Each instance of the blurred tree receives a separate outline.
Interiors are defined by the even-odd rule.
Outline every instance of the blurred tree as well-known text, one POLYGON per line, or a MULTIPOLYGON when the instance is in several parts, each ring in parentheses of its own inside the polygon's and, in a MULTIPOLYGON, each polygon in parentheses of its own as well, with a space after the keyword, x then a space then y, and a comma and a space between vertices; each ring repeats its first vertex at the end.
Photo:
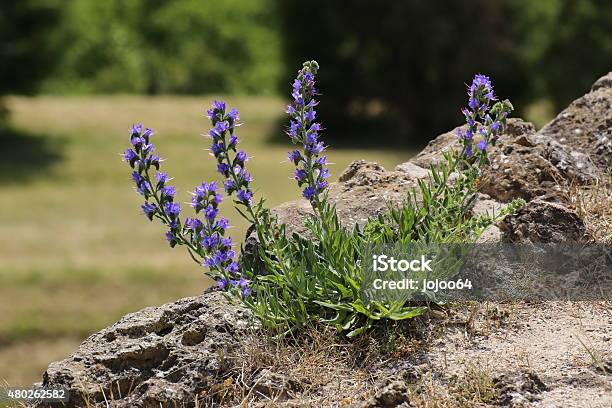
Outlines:
POLYGON ((459 108, 465 104, 465 90, 463 86, 477 72, 491 75, 500 95, 520 99, 526 74, 520 63, 517 44, 513 43, 513 26, 509 7, 505 3, 482 0, 469 0, 458 2, 434 2, 426 0, 411 0, 396 2, 381 0, 356 0, 350 3, 315 0, 308 2, 288 0, 280 2, 284 28, 284 49, 287 66, 296 67, 303 59, 316 58, 321 64, 319 87, 324 93, 321 110, 329 137, 340 135, 351 143, 362 134, 370 136, 374 130, 385 138, 376 138, 376 143, 384 142, 393 145, 428 139, 462 121, 459 108))
POLYGON ((39 0, 21 0, 17 1, 3 1, 0 8, 0 94, 5 94, 11 92, 20 92, 29 93, 35 91, 40 82, 50 71, 55 61, 53 49, 49 45, 48 39, 49 33, 56 23, 59 16, 58 2, 39 0))
MULTIPOLYGON (((349 2, 279 0, 283 31, 283 48, 286 65, 296 69, 302 60, 314 58, 321 63, 319 87, 324 94, 321 111, 329 136, 352 143, 360 138, 367 142, 407 145, 429 139, 461 122, 459 108, 466 103, 463 85, 479 72, 492 76, 498 95, 511 99, 519 109, 535 98, 553 97, 558 104, 564 104, 585 91, 595 78, 603 73, 610 62, 610 2, 606 0, 573 0, 511 1, 465 0, 460 2, 360 0, 349 2), (372 134, 385 136, 372 138, 372 134)), ((290 72, 282 81, 285 93, 295 72, 290 72)))
MULTIPOLYGON (((54 64, 53 51, 48 42, 48 37, 50 30, 57 21, 59 14, 56 2, 36 0, 22 0, 20 1, 4 1, 0 6, 0 95, 11 93, 31 93, 35 91, 43 78, 50 73, 52 65, 54 64)), ((0 127, 4 126, 9 111, 0 100, 0 127)))
POLYGON ((274 92, 280 73, 280 46, 273 0, 226 0, 222 2, 208 2, 197 0, 176 0, 171 2, 159 0, 73 0, 68 7, 61 31, 60 43, 64 43, 67 50, 54 79, 47 87, 51 90, 79 90, 83 92, 136 92, 161 93, 240 92, 261 93, 274 92))
POLYGON ((539 96, 545 96, 552 100, 557 111, 564 108, 571 101, 588 90, 596 78, 612 70, 612 2, 608 0, 543 0, 535 2, 530 0, 521 0, 522 25, 519 31, 521 35, 522 53, 532 75, 533 88, 539 96))

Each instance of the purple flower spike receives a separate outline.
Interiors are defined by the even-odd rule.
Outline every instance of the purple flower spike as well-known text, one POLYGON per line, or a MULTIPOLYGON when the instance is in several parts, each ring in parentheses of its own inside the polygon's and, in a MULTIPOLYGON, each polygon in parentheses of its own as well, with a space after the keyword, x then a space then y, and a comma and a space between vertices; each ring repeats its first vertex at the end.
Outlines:
POLYGON ((496 99, 492 83, 489 77, 481 74, 476 74, 467 89, 468 99, 468 107, 461 110, 467 124, 467 128, 465 131, 459 130, 458 135, 463 146, 463 153, 465 158, 470 159, 476 155, 486 162, 486 153, 489 144, 494 145, 498 137, 503 131, 505 124, 505 120, 508 114, 512 109, 511 105, 506 101, 502 103, 498 102, 491 106, 496 99), (475 145, 474 136, 478 134, 483 138, 475 145))
POLYGON ((320 123, 315 122, 317 116, 315 108, 318 103, 313 97, 318 94, 315 85, 315 76, 319 67, 315 61, 305 62, 292 85, 292 94, 293 102, 288 106, 287 110, 290 120, 287 132, 293 143, 302 145, 303 154, 297 150, 288 153, 288 158, 297 168, 295 174, 295 178, 299 186, 309 183, 303 192, 304 197, 310 200, 314 207, 320 204, 318 196, 328 187, 324 179, 329 176, 329 171, 325 168, 326 158, 318 156, 325 150, 325 144, 319 138, 319 134, 322 129, 320 123))
POLYGON ((237 109, 233 108, 227 112, 225 102, 215 101, 209 113, 213 127, 209 133, 212 139, 211 151, 217 160, 217 171, 227 179, 224 182, 224 188, 227 194, 230 195, 237 191, 238 202, 248 207, 251 205, 253 194, 250 187, 252 179, 245 167, 248 157, 247 153, 243 151, 237 151, 238 138, 234 133, 237 126, 239 126, 239 113, 237 109))

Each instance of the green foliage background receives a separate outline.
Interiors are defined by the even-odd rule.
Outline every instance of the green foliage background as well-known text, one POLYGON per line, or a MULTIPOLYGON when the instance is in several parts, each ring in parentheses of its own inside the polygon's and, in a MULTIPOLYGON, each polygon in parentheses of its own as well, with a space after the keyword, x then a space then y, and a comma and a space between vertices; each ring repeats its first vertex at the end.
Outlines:
POLYGON ((32 92, 42 79, 41 89, 43 93, 66 94, 136 93, 141 94, 286 94, 289 82, 303 61, 315 57, 322 65, 319 86, 324 92, 321 109, 329 140, 350 144, 383 133, 387 142, 404 145, 422 141, 454 126, 460 118, 457 108, 464 102, 464 91, 460 85, 479 72, 491 75, 499 91, 524 108, 545 100, 551 115, 588 90, 595 79, 612 69, 612 3, 608 0, 466 0, 458 2, 355 0, 348 2, 317 0, 216 0, 21 0, 0 5, 0 55, 2 59, 0 93, 32 92))
POLYGON ((47 91, 89 93, 188 93, 192 94, 217 92, 230 93, 271 93, 276 89, 277 79, 281 71, 278 24, 274 0, 229 0, 219 1, 183 0, 166 1, 160 0, 74 0, 64 3, 63 16, 54 38, 55 45, 62 50, 59 63, 45 87, 47 91))

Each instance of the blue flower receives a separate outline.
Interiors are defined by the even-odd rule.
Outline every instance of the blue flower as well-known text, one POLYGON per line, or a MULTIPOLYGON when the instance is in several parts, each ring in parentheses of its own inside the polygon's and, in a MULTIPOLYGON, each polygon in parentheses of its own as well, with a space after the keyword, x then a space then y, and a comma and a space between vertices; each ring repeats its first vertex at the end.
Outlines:
POLYGON ((167 202, 164 206, 164 211, 167 216, 171 219, 176 219, 180 213, 181 209, 179 203, 171 202, 167 202))
POLYGON ((235 107, 233 108, 232 108, 228 114, 228 116, 231 120, 235 122, 239 120, 239 112, 235 107))
POLYGON ((142 127, 143 127, 141 123, 136 123, 138 124, 133 124, 130 130, 130 134, 133 135, 137 135, 141 133, 142 131, 142 127))
POLYGON ((224 188, 227 194, 231 194, 236 189, 235 182, 231 179, 227 179, 224 183, 224 188))
POLYGON ((216 284, 218 289, 222 290, 225 290, 229 288, 230 284, 230 280, 227 278, 222 278, 218 280, 216 284))
POLYGON ((157 210, 157 207, 153 204, 146 202, 141 206, 143 212, 151 222, 153 219, 153 217, 157 210))
POLYGON ((489 144, 495 144, 497 137, 503 130, 503 125, 505 125, 505 119, 512 108, 508 103, 497 102, 493 107, 490 106, 492 102, 496 100, 492 83, 489 77, 481 74, 476 74, 467 89, 468 97, 468 107, 461 110, 466 120, 468 127, 464 132, 458 130, 458 135, 462 141, 464 157, 471 158, 475 152, 486 159, 486 149, 489 144), (477 134, 482 135, 482 140, 475 145, 472 137, 477 134))
POLYGON ((211 150, 213 153, 213 155, 217 156, 224 151, 224 147, 223 143, 218 143, 220 144, 214 143, 211 146, 211 150))
POLYGON ((140 173, 135 171, 133 172, 132 173, 132 179, 138 187, 141 183, 142 183, 143 179, 140 173))
POLYGON ((217 168, 218 172, 223 175, 227 177, 230 169, 230 166, 226 163, 218 163, 217 168))
POLYGON ((244 151, 241 151, 236 154, 236 158, 235 159, 237 163, 243 164, 249 159, 244 151))
POLYGON ((224 231, 228 228, 229 224, 229 222, 228 220, 224 218, 220 218, 217 222, 215 226, 215 228, 218 228, 224 231))
POLYGON ((301 158, 302 160, 301 153, 297 150, 293 150, 288 153, 288 160, 296 165, 300 162, 301 158))
POLYGON ((242 190, 238 190, 237 195, 237 197, 241 202, 246 204, 250 202, 252 198, 252 194, 250 191, 240 189, 242 190))
POLYGON ((214 248, 218 245, 219 241, 218 234, 214 233, 210 235, 204 235, 201 240, 201 244, 205 249, 210 250, 214 248))
POLYGON ((144 139, 138 136, 133 136, 130 141, 132 145, 133 146, 135 147, 137 152, 139 151, 141 147, 144 143, 145 142, 144 139))
POLYGON ((136 153, 131 149, 127 149, 124 153, 123 156, 123 160, 129 163, 129 164, 133 169, 135 164, 135 163, 138 159, 138 157, 136 153))
POLYGON ((236 274, 240 272, 240 266, 235 262, 231 262, 229 266, 228 264, 227 271, 233 274, 236 274))
POLYGON ((143 139, 148 143, 149 140, 152 135, 153 137, 154 132, 151 128, 147 128, 143 131, 142 135, 143 139))
POLYGON ((136 191, 146 198, 148 198, 152 193, 152 191, 151 186, 149 182, 142 180, 137 186, 136 191))
POLYGON ((300 183, 304 181, 306 179, 307 175, 306 171, 303 169, 296 169, 295 172, 295 179, 300 183))
POLYGON ((483 139, 478 142, 477 147, 480 151, 485 151, 487 147, 487 143, 486 140, 483 139))
POLYGON ((316 188, 312 186, 309 186, 305 188, 303 192, 303 195, 306 199, 311 200, 313 199, 317 192, 316 188))
POLYGON ((205 216, 209 221, 213 221, 216 218, 218 211, 219 210, 211 205, 210 205, 206 207, 204 211, 205 216))
MULTIPOLYGON (((170 246, 187 245, 192 255, 200 255, 204 260, 203 264, 209 266, 216 276, 226 277, 226 282, 230 281, 229 277, 236 277, 240 269, 234 259, 236 254, 232 248, 231 238, 223 236, 230 223, 224 218, 217 219, 222 196, 217 191, 217 184, 204 182, 195 187, 191 204, 197 213, 204 211, 204 221, 197 218, 187 218, 182 229, 180 217, 181 205, 175 202, 176 188, 167 184, 171 179, 168 174, 159 170, 161 160, 158 155, 152 156, 155 147, 149 142, 154 132, 150 128, 145 129, 139 124, 130 128, 130 141, 135 148, 126 150, 123 156, 133 169, 132 175, 137 191, 144 195, 147 200, 152 196, 159 205, 146 201, 142 206, 143 213, 151 220, 156 216, 170 228, 165 235, 170 246), (155 174, 156 188, 151 188, 150 167, 158 169, 155 174)), ((213 119, 214 131, 210 134, 218 139, 215 143, 219 147, 220 156, 228 153, 224 145, 226 133, 232 131, 238 119, 237 110, 225 115, 225 104, 217 101, 208 113, 213 119)), ((247 187, 244 194, 249 193, 248 184, 250 177, 243 167, 238 165, 242 188, 247 187)), ((220 170, 228 173, 233 171, 230 165, 222 166, 220 161, 220 170)), ((239 160, 246 161, 246 153, 241 153, 239 160)))
POLYGON ((214 101, 213 104, 214 109, 218 110, 219 111, 225 111, 226 106, 225 102, 221 101, 214 101))
POLYGON ((211 147, 211 151, 217 160, 217 171, 227 178, 224 182, 224 188, 228 195, 237 192, 237 197, 239 202, 247 207, 251 205, 251 200, 253 195, 250 188, 252 177, 245 168, 245 164, 248 159, 248 155, 243 151, 236 152, 238 142, 238 138, 234 133, 235 129, 238 124, 239 113, 237 109, 233 108, 226 114, 226 104, 223 102, 215 101, 211 109, 212 115, 210 115, 213 126, 209 134, 213 140, 211 147))
POLYGON ((473 150, 471 146, 467 146, 464 152, 464 156, 467 158, 469 158, 473 156, 473 150))
POLYGON ((157 172, 155 177, 158 182, 158 183, 162 184, 166 183, 169 179, 168 177, 168 173, 162 172, 157 172))
POLYGON ((174 248, 176 246, 177 242, 177 241, 173 232, 171 231, 173 230, 168 230, 165 235, 170 247, 174 248))
POLYGON ((176 193, 176 191, 175 187, 171 186, 164 186, 161 191, 162 195, 162 199, 172 201, 176 193))
POLYGON ((190 229, 194 231, 196 231, 200 230, 203 226, 202 222, 199 219, 195 218, 187 218, 185 221, 185 228, 190 229))

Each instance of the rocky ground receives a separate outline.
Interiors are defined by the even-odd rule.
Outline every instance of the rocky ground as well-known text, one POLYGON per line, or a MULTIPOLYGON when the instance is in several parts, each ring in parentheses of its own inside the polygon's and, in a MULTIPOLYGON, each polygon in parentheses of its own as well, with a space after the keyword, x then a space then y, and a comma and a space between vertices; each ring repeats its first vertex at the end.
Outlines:
MULTIPOLYGON (((313 333, 278 344, 265 337, 247 311, 229 303, 217 292, 134 313, 87 339, 75 353, 64 361, 51 363, 42 381, 45 386, 68 386, 71 396, 70 407, 98 406, 129 407, 259 406, 448 407, 494 406, 573 407, 612 407, 612 315, 610 302, 554 302, 535 304, 467 304, 456 309, 433 311, 427 316, 399 326, 383 327, 352 343, 331 333, 313 333)), ((520 119, 511 119, 506 133, 491 153, 493 164, 481 181, 482 192, 473 212, 494 211, 517 196, 526 199, 527 207, 485 232, 482 240, 516 242, 612 242, 612 206, 609 171, 612 158, 612 72, 597 81, 590 92, 574 102, 540 131, 520 119)), ((387 208, 388 202, 398 204, 419 179, 428 176, 428 167, 438 165, 441 152, 452 148, 456 136, 451 132, 439 136, 414 158, 389 172, 376 164, 359 161, 352 164, 331 187, 330 197, 337 205, 340 216, 347 225, 359 223, 387 208)), ((274 210, 281 221, 287 223, 290 231, 303 232, 303 222, 310 209, 303 200, 283 204, 274 210)))

